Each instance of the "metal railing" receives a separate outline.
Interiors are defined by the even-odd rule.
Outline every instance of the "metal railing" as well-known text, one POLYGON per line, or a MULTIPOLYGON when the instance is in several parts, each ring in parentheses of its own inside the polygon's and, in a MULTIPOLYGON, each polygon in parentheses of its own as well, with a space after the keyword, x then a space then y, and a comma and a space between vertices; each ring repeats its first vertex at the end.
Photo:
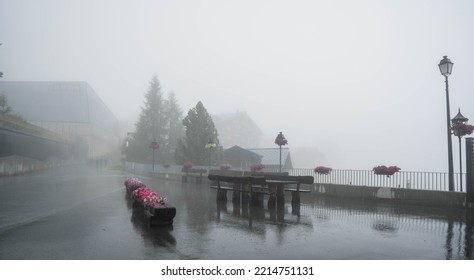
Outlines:
MULTIPOLYGON (((126 161, 125 164, 125 170, 132 173, 139 174, 148 174, 153 171, 153 167, 152 164, 146 164, 142 163, 130 162, 126 161)), ((157 173, 166 174, 181 175, 182 173, 182 165, 170 165, 169 167, 165 167, 161 164, 156 163, 154 167, 154 172, 157 173)), ((210 167, 206 166, 199 166, 195 165, 197 166, 193 166, 193 168, 202 169, 206 169, 206 170, 210 167)), ((217 167, 211 167, 211 169, 215 169, 217 167)))
MULTIPOLYGON (((449 185, 448 173, 440 172, 423 172, 401 171, 397 172, 393 175, 389 176, 383 175, 376 175, 372 170, 346 170, 334 169, 327 175, 315 173, 313 169, 307 168, 293 168, 295 169, 282 170, 292 176, 314 176, 314 183, 343 185, 366 186, 377 187, 398 188, 440 191, 449 191, 448 183, 449 185)), ((124 167, 128 172, 145 174, 151 172, 152 168, 151 164, 145 164, 126 162, 124 167)), ((181 174, 182 165, 172 165, 166 168, 161 165, 155 164, 155 173, 181 174)), ((454 173, 455 184, 454 189, 457 192, 461 192, 460 187, 460 173, 454 173)), ((193 166, 196 168, 208 169, 208 166, 193 166)), ((276 170, 271 170, 269 169, 265 172, 279 172, 276 170)), ((211 169, 216 169, 219 167, 211 166, 211 169)), ((462 191, 465 192, 465 187, 462 191)))
MULTIPOLYGON (((367 186, 380 187, 399 188, 425 190, 449 191, 449 181, 448 177, 449 173, 437 172, 423 172, 401 171, 397 172, 391 176, 374 174, 374 172, 370 170, 344 170, 334 169, 328 174, 317 174, 311 169, 293 169, 289 175, 300 176, 310 175, 315 177, 315 183, 346 185, 367 186)), ((460 173, 454 173, 455 185, 455 191, 460 192, 460 173)))

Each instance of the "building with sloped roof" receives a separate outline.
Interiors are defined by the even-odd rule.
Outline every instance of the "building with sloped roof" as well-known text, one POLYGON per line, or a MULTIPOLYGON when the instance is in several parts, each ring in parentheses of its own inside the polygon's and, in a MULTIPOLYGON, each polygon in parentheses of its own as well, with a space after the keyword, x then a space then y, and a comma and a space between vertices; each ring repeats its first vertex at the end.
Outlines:
POLYGON ((251 165, 261 162, 262 156, 253 152, 240 147, 241 146, 234 145, 234 146, 225 150, 224 151, 223 163, 227 163, 231 165, 234 169, 249 170, 251 165))
MULTIPOLYGON (((276 172, 279 170, 280 162, 280 148, 253 148, 251 149, 246 149, 251 152, 252 152, 261 156, 261 163, 265 165, 265 171, 269 171, 276 172)), ((281 148, 281 167, 282 171, 287 171, 292 169, 293 167, 289 148, 281 148)))
POLYGON ((0 94, 7 96, 7 102, 17 114, 30 123, 51 131, 81 148, 89 160, 101 157, 110 153, 119 147, 120 139, 120 129, 118 120, 90 86, 87 82, 80 81, 74 82, 40 82, 18 81, 0 81, 0 94))

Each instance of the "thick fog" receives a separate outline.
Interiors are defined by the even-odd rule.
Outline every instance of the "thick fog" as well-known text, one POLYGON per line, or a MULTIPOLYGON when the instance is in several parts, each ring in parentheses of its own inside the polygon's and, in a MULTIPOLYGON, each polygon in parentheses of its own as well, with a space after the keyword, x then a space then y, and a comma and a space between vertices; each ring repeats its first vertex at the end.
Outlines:
MULTIPOLYGON (((451 119, 460 107, 463 115, 474 120, 474 35, 474 1, 369 1, 340 0, 332 1, 246 1, 120 1, 86 0, 50 1, 0 0, 0 69, 4 74, 2 80, 33 81, 87 81, 122 123, 132 128, 139 114, 149 82, 154 74, 158 76, 164 95, 173 90, 185 114, 201 100, 211 115, 246 112, 266 135, 267 147, 278 147, 272 142, 280 130, 288 140, 295 166, 309 168, 319 165, 342 169, 370 169, 377 165, 397 165, 404 171, 447 171, 446 97, 444 80, 437 65, 445 54, 455 63, 450 80, 451 119)), ((457 138, 453 137, 455 172, 459 171, 457 138)))

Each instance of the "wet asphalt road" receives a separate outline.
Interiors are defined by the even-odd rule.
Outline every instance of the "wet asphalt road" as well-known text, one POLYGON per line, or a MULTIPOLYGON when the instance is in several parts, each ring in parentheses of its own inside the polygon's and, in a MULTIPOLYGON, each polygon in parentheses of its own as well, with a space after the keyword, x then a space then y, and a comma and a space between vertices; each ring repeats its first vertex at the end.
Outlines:
POLYGON ((150 187, 168 199, 178 210, 172 227, 160 228, 149 228, 142 212, 133 208, 126 196, 123 181, 133 175, 119 171, 101 170, 85 166, 68 166, 20 176, 0 178, 0 259, 8 260, 31 259, 55 260, 60 259, 90 260, 107 259, 164 259, 168 260, 179 259, 304 259, 311 260, 326 259, 331 260, 376 259, 403 260, 422 259, 473 259, 473 213, 460 209, 444 209, 398 205, 388 203, 315 197, 311 194, 303 195, 300 207, 293 209, 289 201, 279 210, 269 210, 267 205, 257 208, 233 204, 230 200, 224 204, 216 203, 215 192, 208 185, 185 184, 175 181, 162 181, 141 176, 136 176, 150 187))

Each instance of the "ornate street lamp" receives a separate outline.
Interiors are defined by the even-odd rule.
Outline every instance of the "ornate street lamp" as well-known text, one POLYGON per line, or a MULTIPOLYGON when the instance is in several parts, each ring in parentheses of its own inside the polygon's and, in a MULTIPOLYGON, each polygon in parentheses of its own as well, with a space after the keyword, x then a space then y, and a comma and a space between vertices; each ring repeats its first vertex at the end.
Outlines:
POLYGON ((448 148, 448 152, 449 186, 449 191, 454 191, 454 181, 453 166, 452 143, 451 137, 450 118, 449 94, 448 77, 452 73, 453 63, 446 57, 448 56, 443 56, 443 58, 438 65, 441 73, 445 77, 446 93, 446 97, 447 119, 447 126, 448 148))
POLYGON ((465 135, 470 134, 474 131, 474 126, 470 125, 467 124, 468 118, 464 117, 461 113, 459 108, 457 115, 452 119, 452 127, 451 129, 453 134, 458 137, 459 141, 459 151, 460 173, 460 190, 462 193, 462 162, 461 143, 461 138, 465 135))
POLYGON ((208 171, 210 171, 211 161, 211 155, 212 149, 216 147, 218 145, 211 140, 209 140, 207 144, 206 143, 205 148, 209 150, 208 167, 208 171))
POLYGON ((158 149, 159 149, 160 145, 155 141, 153 141, 149 146, 153 151, 153 161, 152 170, 154 173, 155 159, 155 150, 158 149))
POLYGON ((287 140, 282 133, 280 131, 275 140, 275 144, 277 144, 278 145, 280 149, 279 166, 279 171, 281 174, 281 146, 288 144, 287 140))

